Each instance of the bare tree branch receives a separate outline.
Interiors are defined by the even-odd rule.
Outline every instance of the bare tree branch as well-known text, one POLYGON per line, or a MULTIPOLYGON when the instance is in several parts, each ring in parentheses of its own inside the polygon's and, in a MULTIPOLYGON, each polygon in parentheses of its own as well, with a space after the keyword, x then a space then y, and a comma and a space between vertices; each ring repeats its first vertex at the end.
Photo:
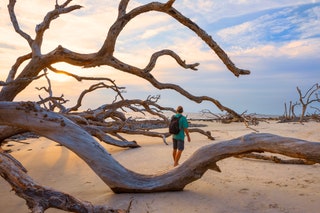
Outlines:
POLYGON ((173 7, 172 6, 175 1, 176 0, 170 0, 164 5, 169 8, 169 7, 173 7))
POLYGON ((48 66, 48 70, 49 69, 55 73, 60 74, 61 74, 75 78, 78 81, 89 80, 100 81, 98 80, 103 81, 107 81, 113 83, 111 84, 115 84, 114 80, 109 79, 111 78, 103 77, 91 77, 75 75, 75 74, 62 70, 59 70, 55 68, 52 66, 48 66))
POLYGON ((12 67, 7 77, 6 82, 9 83, 7 82, 12 82, 14 80, 16 73, 18 69, 22 63, 29 59, 31 59, 32 55, 33 54, 29 53, 28 54, 18 57, 15 64, 12 67))
POLYGON ((77 111, 82 104, 82 101, 85 95, 93 91, 98 89, 105 88, 114 90, 117 94, 117 96, 121 97, 122 100, 123 98, 121 94, 120 89, 124 89, 123 88, 119 88, 114 84, 110 86, 111 85, 106 85, 105 83, 101 82, 90 86, 90 88, 86 90, 83 91, 80 95, 77 101, 77 104, 74 106, 66 110, 64 113, 67 113, 73 111, 77 111))
POLYGON ((121 0, 119 4, 118 11, 118 19, 124 16, 126 13, 127 6, 130 0, 121 0))
POLYGON ((320 164, 320 143, 314 142, 310 142, 298 139, 283 137, 266 133, 247 135, 221 143, 213 144, 203 147, 194 153, 191 157, 178 167, 163 174, 155 175, 144 175, 136 173, 125 168, 111 157, 106 150, 102 147, 84 130, 69 120, 62 116, 53 112, 45 111, 31 103, 0 102, 0 124, 12 125, 27 129, 42 135, 63 145, 74 152, 87 163, 106 184, 115 192, 156 192, 163 191, 182 190, 188 184, 200 178, 209 169, 213 169, 219 170, 216 164, 217 161, 233 156, 251 152, 267 152, 276 153, 296 158, 300 158, 320 164), (94 156, 90 153, 95 152, 94 156), (12 117, 13 113, 16 116, 12 117), (42 123, 42 125, 37 124, 42 123))
POLYGON ((5 81, 0 81, 0 86, 6 86, 20 84, 18 83, 30 82, 34 80, 40 79, 42 77, 46 75, 44 74, 42 74, 35 77, 25 78, 20 78, 12 81, 8 81, 4 82, 5 81))
MULTIPOLYGON (((188 65, 183 61, 172 51, 166 50, 162 52, 155 53, 151 58, 151 60, 144 70, 126 64, 117 59, 113 56, 114 48, 118 36, 128 22, 140 14, 153 11, 163 12, 171 16, 182 24, 196 33, 219 57, 230 71, 236 76, 249 74, 249 71, 240 69, 235 66, 228 57, 227 55, 205 31, 189 19, 184 16, 172 7, 173 1, 169 1, 165 4, 154 2, 135 8, 129 12, 125 13, 128 1, 121 1, 119 7, 119 15, 116 21, 111 27, 104 43, 101 48, 97 53, 89 54, 81 54, 73 52, 60 46, 46 55, 43 55, 41 59, 45 64, 40 63, 32 60, 24 70, 23 75, 28 77, 39 73, 45 66, 47 67, 56 62, 65 62, 76 66, 91 67, 103 65, 110 66, 128 73, 130 73, 145 79, 158 89, 173 89, 196 103, 200 103, 203 101, 207 101, 211 102, 221 110, 226 111, 234 115, 235 118, 240 119, 240 115, 230 108, 224 106, 218 101, 212 98, 204 96, 197 97, 192 95, 180 87, 175 85, 158 82, 150 73, 156 62, 156 59, 162 54, 168 54, 175 58, 180 65, 186 68, 196 69, 197 63, 188 65), (32 71, 29 67, 33 67, 32 71)), ((14 96, 27 85, 22 85, 15 88, 9 87, 2 90, 0 94, 0 100, 13 100, 14 96), (17 92, 15 93, 7 94, 8 90, 17 92), (5 92, 6 96, 3 95, 5 92)), ((54 18, 53 14, 57 14, 65 12, 65 10, 61 11, 56 9, 44 19, 42 26, 49 26, 49 22, 54 18)), ((69 7, 70 11, 72 11, 73 7, 69 7)), ((41 28, 46 29, 46 27, 41 28)))
POLYGON ((50 188, 44 187, 36 183, 31 177, 27 175, 26 169, 10 155, 0 151, 0 175, 9 182, 12 188, 18 196, 26 200, 29 208, 32 212, 37 213, 41 213, 50 208, 54 208, 72 212, 86 212, 99 213, 104 212, 113 213, 117 212, 122 213, 126 212, 125 210, 117 209, 113 209, 109 207, 100 205, 95 206, 90 203, 86 201, 82 201, 70 195, 54 190, 50 188))
POLYGON ((165 55, 169 55, 173 57, 177 62, 178 64, 186 69, 188 69, 197 70, 196 66, 200 65, 198 64, 200 63, 191 64, 187 65, 184 60, 183 62, 181 59, 177 54, 170 50, 164 50, 157 52, 152 55, 149 63, 144 69, 145 72, 149 72, 152 71, 156 64, 157 59, 161 56, 165 55))
POLYGON ((279 157, 275 156, 269 156, 253 153, 249 153, 245 154, 242 154, 236 157, 243 158, 249 158, 263 160, 270 161, 281 164, 295 164, 312 165, 316 163, 312 161, 308 161, 303 159, 283 159, 279 157))
POLYGON ((78 5, 74 5, 69 7, 65 7, 72 1, 66 1, 66 3, 60 6, 58 6, 56 5, 55 9, 47 13, 47 14, 44 18, 43 22, 37 25, 36 28, 36 35, 35 42, 37 43, 36 45, 40 47, 42 45, 43 35, 45 31, 45 30, 49 29, 50 23, 55 19, 59 17, 59 15, 63 14, 68 13, 74 10, 80 9, 83 6, 78 5))
POLYGON ((30 47, 32 46, 32 42, 33 42, 32 38, 26 33, 22 30, 21 29, 17 20, 14 10, 15 5, 16 1, 17 0, 10 0, 8 5, 8 9, 10 16, 11 21, 16 32, 27 41, 30 47))
POLYGON ((317 83, 310 88, 308 90, 303 96, 302 93, 299 87, 296 88, 298 92, 299 96, 299 100, 301 105, 302 105, 302 110, 300 118, 300 122, 302 122, 304 117, 307 110, 308 105, 309 105, 314 102, 319 102, 320 104, 320 99, 316 93, 316 92, 320 90, 320 85, 317 83), (314 96, 314 97, 312 100, 311 98, 314 96))

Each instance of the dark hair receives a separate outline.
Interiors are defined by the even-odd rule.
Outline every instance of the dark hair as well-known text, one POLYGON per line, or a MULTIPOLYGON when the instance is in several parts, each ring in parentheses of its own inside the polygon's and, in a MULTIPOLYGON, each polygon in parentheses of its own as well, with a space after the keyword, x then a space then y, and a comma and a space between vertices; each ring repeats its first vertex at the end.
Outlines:
POLYGON ((179 113, 183 113, 183 107, 182 106, 178 106, 176 110, 178 114, 179 113))

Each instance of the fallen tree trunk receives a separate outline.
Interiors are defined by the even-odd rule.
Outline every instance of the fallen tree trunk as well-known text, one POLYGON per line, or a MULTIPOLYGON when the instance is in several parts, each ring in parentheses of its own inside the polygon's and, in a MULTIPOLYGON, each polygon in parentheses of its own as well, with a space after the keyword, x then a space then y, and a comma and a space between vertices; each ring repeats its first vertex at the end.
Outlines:
POLYGON ((14 136, 18 134, 21 134, 26 132, 26 130, 21 129, 10 126, 0 126, 0 133, 1 131, 0 138, 0 144, 6 139, 10 137, 14 136))
POLYGON ((39 185, 28 175, 26 169, 10 155, 0 151, 0 172, 1 176, 9 182, 16 194, 25 200, 26 200, 27 205, 32 212, 36 212, 38 213, 43 212, 49 208, 55 208, 67 211, 74 212, 110 213, 124 213, 128 211, 124 210, 118 209, 113 209, 109 207, 101 205, 94 205, 89 202, 82 201, 72 196, 55 190, 50 188, 39 185))
POLYGON ((320 143, 304 141, 299 139, 283 137, 266 133, 245 135, 241 137, 220 143, 208 145, 201 148, 197 151, 187 160, 177 168, 171 170, 164 174, 154 175, 145 175, 136 173, 125 168, 119 163, 89 134, 73 122, 58 114, 50 111, 46 111, 31 102, 24 103, 0 102, 0 123, 6 125, 12 125, 27 129, 57 142, 74 152, 87 163, 96 174, 116 193, 127 192, 149 192, 172 191, 182 190, 188 184, 200 178, 209 169, 220 170, 216 164, 219 160, 238 155, 251 152, 261 152, 265 151, 303 159, 317 163, 320 163, 320 143))
POLYGON ((270 161, 281 164, 299 164, 312 165, 316 163, 312 161, 308 161, 303 159, 281 159, 280 157, 276 156, 270 156, 262 155, 254 153, 248 153, 246 154, 242 154, 235 157, 242 158, 248 158, 261 160, 270 161))

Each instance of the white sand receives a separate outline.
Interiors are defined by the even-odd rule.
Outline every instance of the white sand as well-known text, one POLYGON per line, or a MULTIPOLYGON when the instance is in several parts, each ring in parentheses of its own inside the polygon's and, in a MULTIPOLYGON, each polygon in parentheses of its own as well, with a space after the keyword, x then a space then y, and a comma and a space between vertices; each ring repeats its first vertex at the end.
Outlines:
MULTIPOLYGON (((303 212, 310 213, 318 213, 320 208, 320 165, 287 165, 251 160, 231 158, 217 162, 223 173, 209 171, 199 180, 187 185, 184 191, 147 194, 115 194, 91 171, 87 165, 71 152, 53 142, 42 138, 27 140, 28 145, 9 141, 8 145, 15 145, 11 147, 4 146, 4 148, 13 150, 12 155, 22 162, 32 177, 39 183, 70 194, 80 199, 89 201, 95 204, 106 204, 115 208, 126 208, 132 199, 131 213, 194 212, 201 212, 224 213, 237 212, 242 213, 257 212, 272 213, 276 212, 299 213, 303 212)), ((136 139, 142 148, 128 150, 104 145, 109 152, 120 162, 128 168, 141 173, 151 174, 164 171, 172 168, 171 141, 168 146, 163 144, 162 139, 139 136, 127 136, 128 139, 136 139)), ((197 149, 204 145, 234 138, 252 132, 241 123, 223 124, 212 122, 195 122, 209 124, 203 129, 208 130, 217 138, 212 142, 202 135, 195 133, 191 133, 192 143, 187 143, 181 159, 181 163, 197 149)), ((303 125, 296 123, 280 124, 273 121, 269 123, 263 122, 253 128, 259 131, 320 142, 320 123, 311 122, 303 125)), ((0 213, 12 213, 29 212, 24 201, 16 196, 4 179, 0 178, 0 213)), ((50 210, 46 212, 63 212, 58 210, 50 210)))

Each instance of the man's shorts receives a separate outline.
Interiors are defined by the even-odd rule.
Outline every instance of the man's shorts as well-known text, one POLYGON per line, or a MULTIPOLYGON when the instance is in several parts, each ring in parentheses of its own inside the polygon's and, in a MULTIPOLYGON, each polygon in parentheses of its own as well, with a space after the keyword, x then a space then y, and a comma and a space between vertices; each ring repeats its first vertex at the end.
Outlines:
POLYGON ((185 150, 184 149, 184 140, 181 140, 173 139, 173 149, 177 149, 181 151, 185 150))

